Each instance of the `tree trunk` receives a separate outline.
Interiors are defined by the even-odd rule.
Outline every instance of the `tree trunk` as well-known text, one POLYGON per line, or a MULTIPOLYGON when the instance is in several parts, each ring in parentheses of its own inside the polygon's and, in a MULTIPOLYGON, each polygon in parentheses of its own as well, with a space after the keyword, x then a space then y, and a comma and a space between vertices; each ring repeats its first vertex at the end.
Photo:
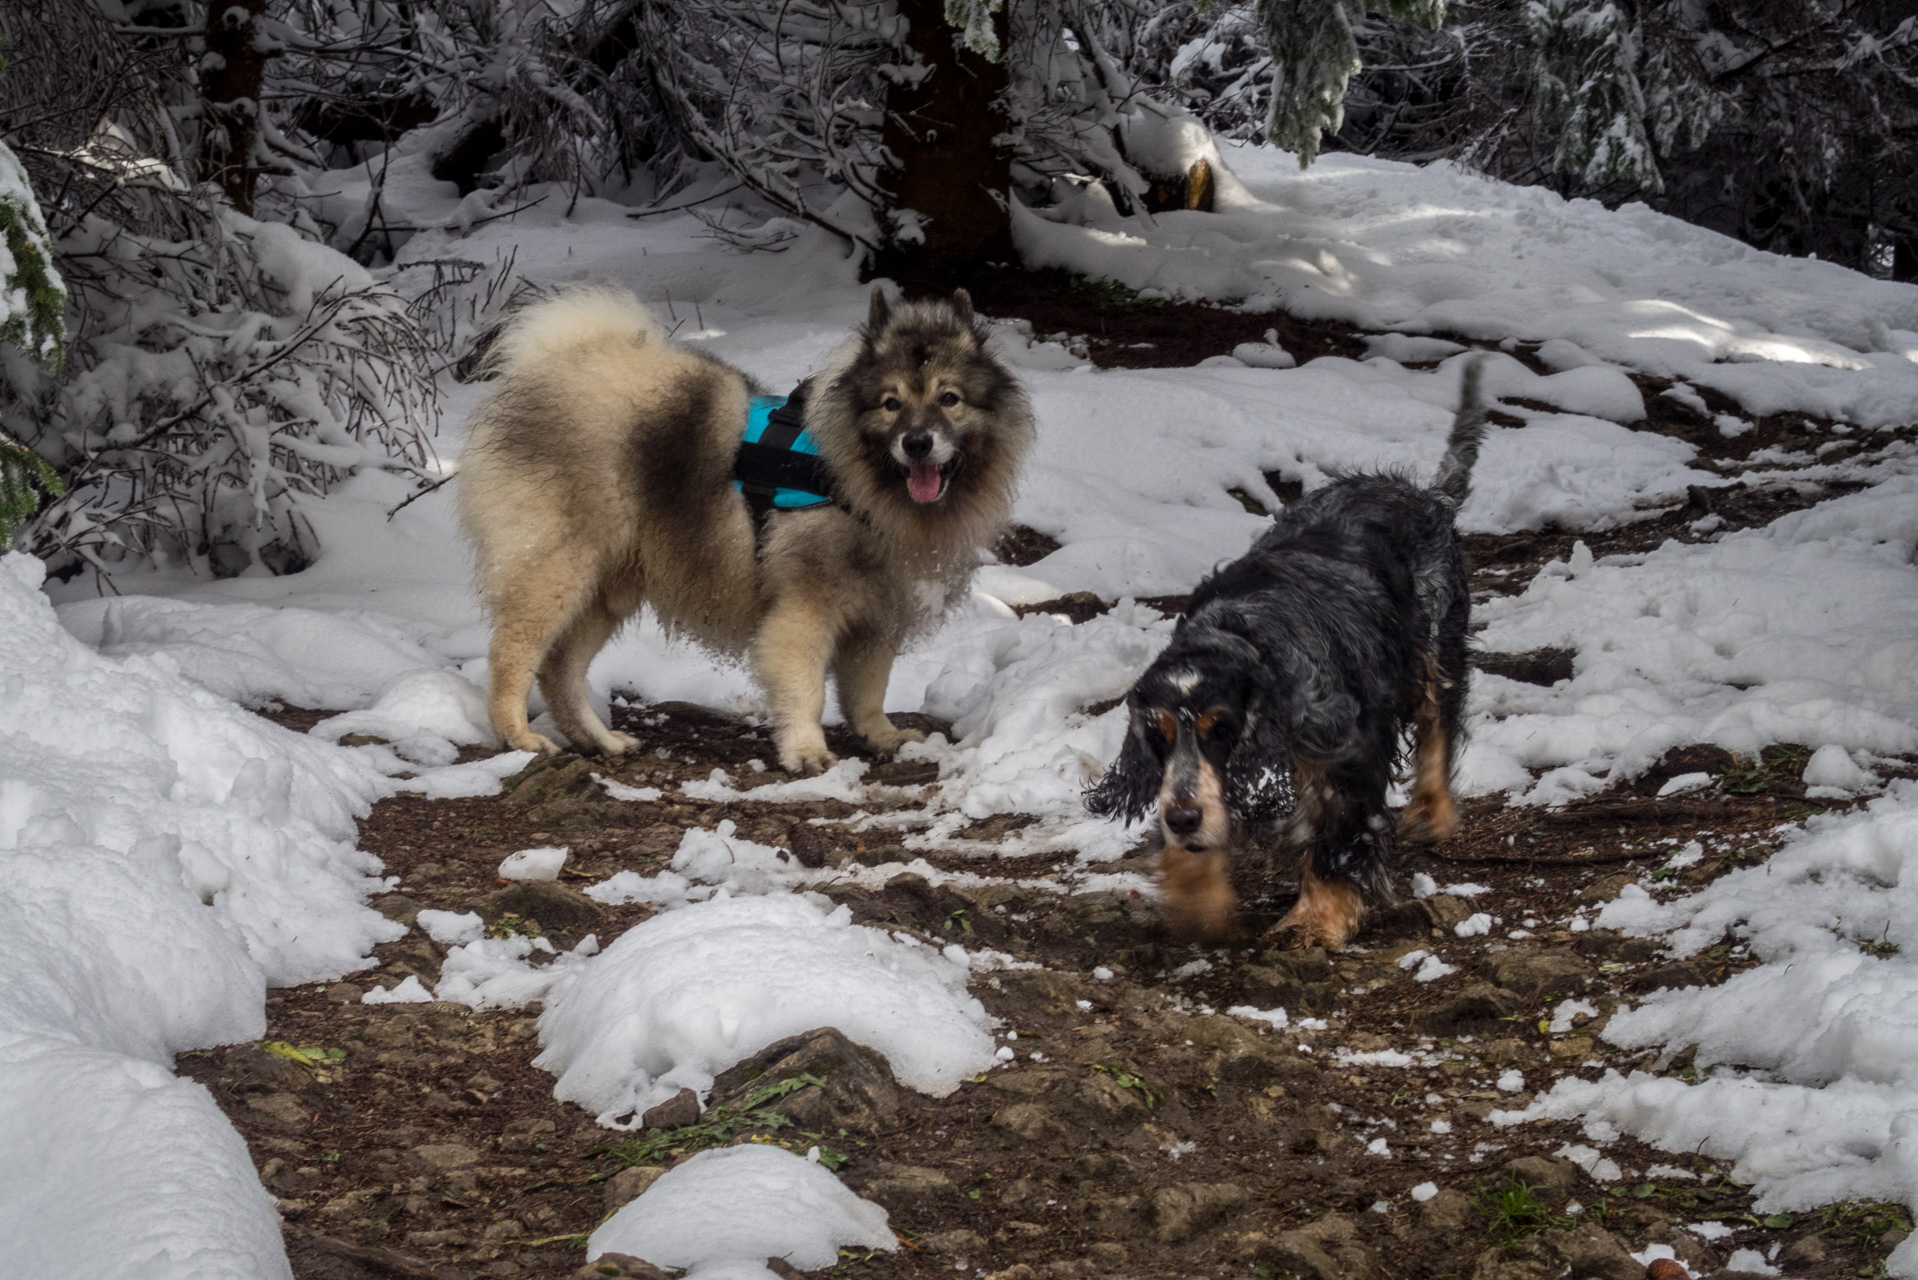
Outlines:
POLYGON ((255 153, 260 137, 261 97, 267 53, 260 21, 267 0, 208 0, 201 82, 204 112, 199 175, 202 181, 217 183, 237 211, 250 215, 259 167, 255 153))
MULTIPOLYGON (((1003 100, 1010 83, 1006 61, 994 63, 965 47, 944 15, 944 0, 900 0, 900 13, 910 21, 908 41, 928 73, 915 84, 895 84, 889 91, 882 140, 894 163, 884 179, 896 218, 875 267, 913 291, 941 291, 967 283, 990 266, 1014 261, 1009 215, 1010 159, 1005 148, 994 143, 1011 128, 1003 100)), ((993 16, 1002 50, 1009 44, 1007 11, 993 16)))

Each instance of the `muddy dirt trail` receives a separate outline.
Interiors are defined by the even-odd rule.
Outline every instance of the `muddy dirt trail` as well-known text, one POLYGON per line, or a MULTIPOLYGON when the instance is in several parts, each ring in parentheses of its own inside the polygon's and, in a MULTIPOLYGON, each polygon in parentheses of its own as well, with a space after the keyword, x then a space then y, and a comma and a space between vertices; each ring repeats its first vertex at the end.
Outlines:
MULTIPOLYGON (((698 802, 675 789, 716 769, 766 783, 743 765, 773 756, 766 730, 700 708, 669 704, 615 709, 648 749, 612 766, 566 757, 536 763, 489 799, 383 801, 362 824, 361 841, 400 882, 376 907, 409 926, 422 908, 480 912, 494 934, 541 933, 565 951, 590 932, 604 945, 649 916, 646 906, 604 907, 580 891, 620 871, 658 872, 689 830, 732 822, 738 836, 791 849, 857 921, 1010 958, 972 982, 1012 1060, 935 1101, 896 1084, 883 1060, 825 1028, 769 1048, 721 1079, 703 1116, 623 1134, 552 1098, 553 1077, 537 1068, 537 1008, 479 1013, 457 1004, 360 1004, 367 986, 436 978, 445 952, 415 927, 351 980, 271 992, 265 1041, 183 1056, 179 1070, 208 1085, 244 1136, 281 1210, 295 1273, 304 1280, 662 1274, 633 1261, 584 1265, 585 1234, 679 1159, 717 1143, 766 1142, 820 1154, 853 1189, 885 1206, 903 1246, 895 1254, 847 1255, 827 1275, 1045 1277, 1295 1276, 1315 1280, 1642 1278, 1631 1252, 1665 1242, 1697 1277, 1719 1272, 1734 1249, 1756 1248, 1802 1279, 1874 1276, 1909 1225, 1901 1210, 1866 1204, 1766 1217, 1712 1161, 1614 1143, 1599 1164, 1574 1125, 1492 1123, 1566 1075, 1632 1068, 1691 1078, 1688 1058, 1618 1052, 1597 1037, 1616 1007, 1659 988, 1718 983, 1751 962, 1734 939, 1680 963, 1647 942, 1580 925, 1630 883, 1675 893, 1769 856, 1784 825, 1824 808, 1796 781, 1804 753, 1782 746, 1753 762, 1702 747, 1676 753, 1631 786, 1549 812, 1471 801, 1458 839, 1399 855, 1398 880, 1428 874, 1443 891, 1381 911, 1345 952, 1263 950, 1255 939, 1297 894, 1296 876, 1273 849, 1252 849, 1237 863, 1247 940, 1216 949, 1173 944, 1136 892, 1073 892, 1080 869, 1068 855, 996 859, 996 841, 1029 819, 1004 814, 963 833, 980 851, 926 855, 935 868, 980 876, 963 887, 880 869, 921 855, 901 847, 935 766, 876 762, 866 780, 891 784, 896 824, 874 830, 846 803, 698 802), (496 877, 503 856, 543 844, 572 850, 561 881, 511 886, 496 877), (1673 799, 1653 798, 1666 778, 1704 770, 1722 785, 1673 799), (613 800, 593 772, 663 794, 655 803, 613 800), (1420 952, 1438 952, 1457 971, 1434 983, 1420 952), (1695 839, 1704 857, 1674 873, 1670 854, 1695 839), (1285 1025, 1227 1011, 1285 1009, 1285 1025)), ((1587 541, 1599 555, 1771 520, 1831 492, 1780 478, 1714 494, 1587 541)), ((1470 540, 1480 593, 1515 591, 1574 539, 1552 532, 1470 540)), ((1567 653, 1480 654, 1484 668, 1543 685, 1570 674, 1567 653)), ((1650 395, 1657 429, 1726 451, 1673 401, 1650 395)), ((1738 449, 1818 437, 1817 423, 1767 420, 1738 449)), ((1110 605, 1087 596, 1039 607, 1079 622, 1110 605)), ((1011 561, 1045 553, 1045 539, 1029 531, 1003 545, 1011 561)), ((1128 859, 1098 870, 1151 870, 1149 838, 1128 859)), ((1095 352, 1129 350, 1109 317, 1095 352)), ((325 713, 286 710, 273 718, 301 730, 325 713)))

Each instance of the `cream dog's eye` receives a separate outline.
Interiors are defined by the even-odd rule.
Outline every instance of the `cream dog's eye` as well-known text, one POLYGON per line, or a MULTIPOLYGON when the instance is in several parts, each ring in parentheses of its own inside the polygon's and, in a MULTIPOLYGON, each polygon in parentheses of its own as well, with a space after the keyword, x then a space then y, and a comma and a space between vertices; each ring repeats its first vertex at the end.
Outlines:
POLYGON ((942 406, 949 408, 960 403, 960 396, 955 392, 949 390, 944 392, 939 396, 938 401, 942 406))
POLYGON ((901 402, 896 396, 887 396, 882 403, 882 407, 888 412, 897 412, 901 407, 901 402))

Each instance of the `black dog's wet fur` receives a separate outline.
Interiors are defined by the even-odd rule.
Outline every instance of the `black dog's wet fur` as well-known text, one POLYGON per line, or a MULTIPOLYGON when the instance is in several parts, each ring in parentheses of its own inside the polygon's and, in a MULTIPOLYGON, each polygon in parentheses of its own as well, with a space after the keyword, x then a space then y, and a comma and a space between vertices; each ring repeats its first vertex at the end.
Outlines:
POLYGON ((1470 600, 1455 520, 1484 431, 1476 362, 1467 365, 1458 418, 1433 489, 1386 472, 1345 476, 1287 506, 1245 556, 1206 578, 1193 594, 1172 641, 1128 694, 1131 722, 1122 754, 1085 800, 1093 813, 1140 820, 1159 796, 1170 745, 1154 725, 1158 709, 1187 721, 1212 707, 1225 710, 1200 749, 1225 778, 1227 809, 1237 825, 1295 817, 1294 837, 1309 848, 1311 872, 1322 880, 1351 882, 1372 898, 1389 896, 1387 788, 1433 661, 1439 681, 1439 713, 1449 761, 1454 761, 1467 685, 1466 644, 1470 600), (1294 764, 1309 761, 1322 770, 1330 797, 1299 797, 1294 790, 1294 764))

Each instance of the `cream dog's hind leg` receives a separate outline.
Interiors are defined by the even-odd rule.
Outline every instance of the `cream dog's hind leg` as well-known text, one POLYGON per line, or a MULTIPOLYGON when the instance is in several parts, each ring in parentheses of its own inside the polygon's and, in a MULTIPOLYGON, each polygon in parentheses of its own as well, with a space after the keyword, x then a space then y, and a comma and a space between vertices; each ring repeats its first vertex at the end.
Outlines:
POLYGON ((812 600, 789 595, 777 601, 762 620, 754 646, 754 669, 770 700, 781 766, 790 772, 812 776, 838 762, 826 744, 820 723, 825 703, 825 672, 833 651, 838 619, 812 600))
POLYGON ((607 728, 590 705, 586 685, 586 674, 591 661, 624 621, 608 607, 603 598, 596 598, 587 604, 551 648, 540 670, 539 683, 560 729, 579 751, 619 755, 638 746, 637 738, 607 728))
POLYGON ((916 730, 904 730, 894 726, 884 712, 883 705, 897 646, 870 636, 852 636, 842 641, 834 662, 834 668, 841 711, 847 722, 874 750, 889 752, 908 742, 924 741, 926 734, 916 730))
POLYGON ((495 624, 489 652, 489 713, 494 727, 509 749, 555 754, 560 747, 528 726, 527 701, 535 674, 554 645, 569 631, 595 581, 589 556, 576 551, 569 556, 557 549, 540 563, 539 571, 490 573, 486 589, 487 603, 495 624))

